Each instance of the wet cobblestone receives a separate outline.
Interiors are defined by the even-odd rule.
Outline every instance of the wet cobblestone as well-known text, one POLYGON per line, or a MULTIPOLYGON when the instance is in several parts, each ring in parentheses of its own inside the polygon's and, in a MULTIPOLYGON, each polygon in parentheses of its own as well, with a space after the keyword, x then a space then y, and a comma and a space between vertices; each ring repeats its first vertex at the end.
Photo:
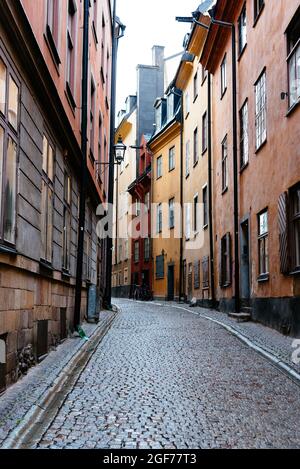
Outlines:
POLYGON ((142 304, 126 301, 117 301, 122 308, 122 312, 98 348, 39 445, 40 448, 164 448, 168 449, 201 448, 300 448, 300 387, 265 359, 218 325, 185 311, 166 306, 161 308, 152 304, 142 304))

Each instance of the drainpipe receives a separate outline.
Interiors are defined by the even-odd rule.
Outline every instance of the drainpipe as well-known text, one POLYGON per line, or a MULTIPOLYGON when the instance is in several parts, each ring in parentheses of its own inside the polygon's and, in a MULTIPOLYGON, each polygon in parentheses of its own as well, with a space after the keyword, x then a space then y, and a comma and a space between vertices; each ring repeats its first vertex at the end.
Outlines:
POLYGON ((237 140, 237 79, 236 56, 236 36, 235 25, 232 23, 232 94, 233 130, 233 160, 234 182, 234 241, 235 263, 235 313, 240 313, 240 283, 239 260, 239 208, 238 185, 238 163, 237 140))
POLYGON ((207 81, 208 91, 208 187, 209 209, 209 229, 210 251, 210 278, 211 292, 212 308, 216 307, 215 306, 215 282, 214 259, 214 252, 213 223, 213 211, 212 192, 213 188, 212 183, 213 172, 212 165, 212 122, 211 107, 212 103, 211 94, 211 75, 208 71, 207 81))
POLYGON ((75 293, 74 322, 75 329, 79 328, 81 321, 81 314, 82 280, 84 245, 85 221, 86 188, 87 184, 87 128, 88 94, 88 60, 89 38, 89 0, 84 0, 84 14, 83 37, 82 77, 82 104, 81 127, 81 150, 82 156, 81 167, 80 192, 79 225, 77 256, 76 282, 75 293))
POLYGON ((181 226, 180 249, 180 279, 179 284, 180 282, 179 295, 179 302, 184 295, 183 292, 183 231, 184 227, 183 216, 183 131, 184 127, 183 110, 183 94, 182 92, 180 97, 181 103, 181 120, 180 143, 180 196, 181 218, 181 226))

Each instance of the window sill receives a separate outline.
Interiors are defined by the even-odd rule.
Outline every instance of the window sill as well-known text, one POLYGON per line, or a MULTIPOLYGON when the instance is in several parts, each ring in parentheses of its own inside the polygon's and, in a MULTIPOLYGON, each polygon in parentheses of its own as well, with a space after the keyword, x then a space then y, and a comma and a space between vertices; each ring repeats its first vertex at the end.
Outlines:
POLYGON ((226 289, 224 288, 229 288, 231 286, 231 282, 227 282, 229 283, 225 283, 221 285, 221 288, 226 289))
POLYGON ((41 259, 39 263, 40 267, 40 270, 47 273, 49 275, 53 275, 54 269, 52 266, 52 264, 42 259, 41 259))
POLYGON ((175 167, 174 167, 170 169, 169 168, 169 173, 175 170, 175 167))
POLYGON ((246 43, 241 51, 240 52, 237 60, 239 63, 241 59, 244 54, 245 51, 247 47, 247 43, 246 43))
POLYGON ((207 230, 208 228, 208 224, 206 224, 203 226, 203 230, 207 230))
POLYGON ((16 255, 18 254, 17 250, 13 247, 12 247, 5 245, 1 244, 0 247, 0 253, 2 253, 12 255, 16 255))
POLYGON ((62 277, 66 279, 70 279, 71 277, 70 271, 66 269, 62 269, 62 277))
POLYGON ((265 5, 266 4, 263 4, 260 10, 254 20, 253 27, 254 29, 264 9, 265 5))
POLYGON ((202 152, 202 156, 204 156, 208 149, 207 150, 207 146, 202 152))
POLYGON ((162 178, 162 176, 159 176, 155 179, 158 180, 162 178))
POLYGON ((269 281, 269 274, 262 274, 258 276, 257 280, 260 284, 261 283, 269 281))
POLYGON ((104 73, 102 65, 101 67, 100 73, 101 77, 102 85, 103 87, 105 83, 104 73))
POLYGON ((293 113, 298 106, 299 106, 300 102, 300 98, 291 106, 286 114, 286 117, 288 117, 293 114, 293 113))
POLYGON ((223 195, 227 193, 228 191, 228 186, 222 190, 221 195, 223 195))
POLYGON ((195 168, 198 164, 199 160, 197 160, 197 161, 193 163, 193 168, 195 168))
POLYGON ((221 92, 221 95, 220 100, 222 101, 224 96, 225 96, 227 90, 227 86, 223 92, 221 92))
POLYGON ((205 73, 205 77, 203 79, 201 83, 201 86, 203 86, 207 78, 207 73, 205 73))
POLYGON ((187 114, 186 112, 185 118, 186 120, 189 116, 190 112, 188 112, 187 114))
POLYGON ((191 173, 187 174, 186 173, 185 179, 187 180, 189 178, 190 174, 191 173))
POLYGON ((51 31, 49 25, 47 25, 46 28, 46 34, 44 35, 46 42, 51 54, 56 67, 58 72, 58 68, 61 63, 61 62, 57 48, 51 31))
POLYGON ((198 94, 194 97, 193 102, 194 103, 195 103, 198 97, 198 94))
POLYGON ((97 49, 98 39, 96 29, 95 23, 94 20, 92 23, 92 27, 93 35, 96 47, 97 49))
POLYGON ((68 82, 66 82, 66 86, 65 93, 70 106, 73 113, 75 116, 76 103, 71 90, 70 86, 68 82))
POLYGON ((240 170, 240 174, 242 174, 244 171, 249 165, 249 161, 245 163, 241 166, 240 170))
POLYGON ((255 150, 255 154, 257 155, 267 143, 267 139, 265 139, 264 142, 262 142, 260 146, 255 150))
POLYGON ((290 276, 300 276, 300 268, 297 268, 297 269, 289 273, 290 276))

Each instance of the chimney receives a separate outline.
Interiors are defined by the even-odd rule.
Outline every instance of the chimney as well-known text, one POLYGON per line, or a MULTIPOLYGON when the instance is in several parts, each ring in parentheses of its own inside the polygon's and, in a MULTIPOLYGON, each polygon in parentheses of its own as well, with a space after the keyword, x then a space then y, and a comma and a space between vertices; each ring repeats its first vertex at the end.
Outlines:
POLYGON ((152 64, 153 66, 157 66, 161 69, 165 68, 164 67, 164 51, 165 47, 164 46, 160 46, 156 45, 152 47, 152 64))

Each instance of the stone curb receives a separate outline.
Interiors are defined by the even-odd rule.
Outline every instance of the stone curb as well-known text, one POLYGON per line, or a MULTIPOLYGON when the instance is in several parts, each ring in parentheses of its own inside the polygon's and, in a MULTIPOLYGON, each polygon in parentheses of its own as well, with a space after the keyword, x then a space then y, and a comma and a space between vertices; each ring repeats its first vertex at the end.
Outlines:
MULTIPOLYGON (((218 320, 212 318, 202 313, 193 311, 190 309, 180 306, 173 305, 169 304, 170 307, 183 310, 208 320, 219 325, 235 336, 251 348, 263 356, 270 361, 278 368, 297 384, 300 385, 300 374, 298 373, 291 367, 285 362, 276 357, 277 356, 269 352, 262 347, 257 345, 250 339, 245 335, 238 331, 234 328, 218 320)), ((147 302, 158 306, 164 306, 164 303, 147 302)))
POLYGON ((51 424, 55 416, 63 404, 63 403, 71 391, 94 353, 96 348, 102 340, 109 330, 121 310, 116 306, 113 315, 91 334, 88 341, 83 343, 81 347, 75 353, 71 358, 67 365, 60 370, 59 374, 38 400, 26 413, 21 422, 18 426, 14 428, 2 443, 0 449, 18 449, 28 447, 25 441, 38 442, 33 439, 33 441, 30 440, 30 434, 32 433, 34 426, 46 421, 46 418, 51 410, 51 406, 55 406, 56 402, 60 399, 59 403, 52 412, 53 413, 51 421, 47 425, 43 427, 43 435, 51 424), (62 390, 69 384, 68 392, 65 395, 62 390), (79 367, 81 359, 87 354, 87 358, 79 367), (72 382, 72 375, 74 375, 74 369, 79 370, 72 382))

